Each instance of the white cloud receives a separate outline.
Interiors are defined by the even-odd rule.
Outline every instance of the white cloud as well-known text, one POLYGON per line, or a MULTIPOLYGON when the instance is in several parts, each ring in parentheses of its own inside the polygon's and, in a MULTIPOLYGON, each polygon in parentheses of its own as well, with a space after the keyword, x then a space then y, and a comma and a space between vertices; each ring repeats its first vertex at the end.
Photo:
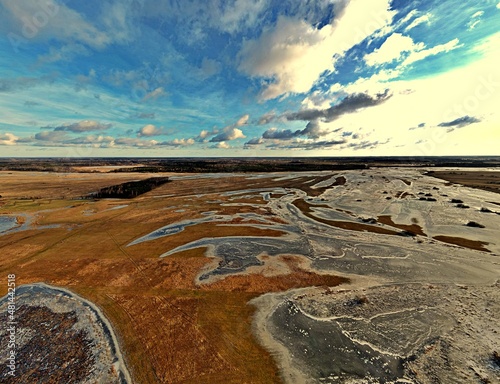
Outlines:
POLYGON ((198 138, 201 139, 206 139, 209 135, 210 137, 210 131, 206 130, 203 130, 199 133, 198 138))
POLYGON ((144 140, 137 138, 128 138, 124 137, 126 138, 117 138, 115 141, 116 144, 119 145, 134 147, 139 147, 143 148, 154 147, 158 145, 158 141, 154 140, 144 140))
POLYGON ((419 61, 431 56, 444 52, 448 52, 462 46, 459 42, 459 38, 455 38, 447 43, 435 46, 431 48, 427 49, 414 51, 403 61, 402 65, 407 66, 414 63, 414 62, 419 61))
POLYGON ((219 133, 216 130, 211 132, 205 133, 202 131, 199 136, 203 133, 207 136, 210 134, 218 133, 218 134, 211 139, 210 142, 222 142, 234 140, 242 138, 246 138, 241 129, 238 128, 248 123, 249 115, 247 114, 239 118, 236 123, 227 126, 219 133))
POLYGON ((143 97, 141 101, 144 102, 145 102, 149 100, 155 100, 161 97, 166 95, 166 93, 163 87, 159 87, 148 93, 143 97))
POLYGON ((195 144, 195 140, 192 138, 186 139, 182 138, 184 139, 175 139, 167 142, 163 142, 159 145, 176 146, 190 146, 194 144, 195 144))
POLYGON ((240 70, 252 76, 269 79, 267 86, 262 90, 261 99, 265 100, 272 99, 284 94, 307 92, 318 78, 324 71, 333 69, 332 50, 327 48, 330 42, 332 27, 326 26, 319 30, 303 21, 280 17, 274 29, 268 29, 264 31, 258 40, 245 42, 240 53, 240 70))
POLYGON ((432 14, 430 13, 426 13, 426 14, 419 17, 413 20, 411 24, 408 25, 405 29, 405 31, 408 31, 423 23, 427 23, 429 26, 431 23, 432 14))
POLYGON ((214 137, 209 141, 214 142, 221 142, 234 140, 242 138, 246 138, 246 137, 240 129, 233 127, 226 127, 222 132, 214 137))
POLYGON ((481 21, 481 17, 484 15, 484 11, 478 11, 471 16, 471 19, 467 25, 468 25, 468 30, 470 31, 474 29, 481 21))
POLYGON ((20 138, 14 135, 15 134, 9 133, 8 132, 6 133, 0 134, 0 145, 15 145, 16 143, 19 139, 20 138))
POLYGON ((246 41, 239 54, 239 70, 251 76, 267 79, 260 96, 261 100, 268 100, 292 93, 303 93, 309 91, 314 84, 325 71, 332 71, 334 67, 334 55, 342 55, 353 46, 361 42, 376 31, 389 25, 395 12, 389 10, 390 0, 357 0, 348 3, 339 17, 331 25, 327 25, 319 29, 304 21, 283 17, 279 18, 274 28, 266 28, 258 39, 246 41))
POLYGON ((230 145, 223 141, 216 144, 217 145, 212 146, 212 148, 225 149, 229 149, 230 147, 230 145))
POLYGON ((115 143, 115 139, 110 136, 94 135, 89 135, 87 136, 77 137, 77 138, 65 141, 64 144, 68 145, 90 145, 94 147, 113 147, 115 143))
POLYGON ((234 124, 238 127, 240 127, 246 124, 248 124, 247 123, 249 119, 249 115, 247 114, 245 115, 244 115, 234 124))
POLYGON ((137 132, 138 137, 147 137, 156 136, 164 134, 163 128, 159 128, 152 124, 148 124, 143 127, 137 132))
POLYGON ((399 33, 392 33, 381 46, 380 48, 374 50, 372 53, 365 55, 364 59, 367 64, 371 66, 379 65, 392 62, 392 61, 404 59, 399 69, 410 65, 417 61, 422 60, 430 56, 436 55, 443 52, 448 52, 454 49, 461 47, 457 38, 452 40, 447 43, 435 46, 427 49, 424 43, 415 43, 411 37, 405 36, 399 33), (406 53, 406 59, 404 57, 406 53))
POLYGON ((394 33, 388 37, 384 43, 379 48, 374 50, 372 53, 365 55, 364 59, 367 64, 371 66, 388 63, 401 58, 404 52, 412 52, 421 50, 426 46, 422 43, 415 44, 412 38, 398 33, 394 33))
POLYGON ((379 76, 361 80, 343 87, 343 92, 350 93, 365 92, 371 94, 389 88, 393 96, 382 104, 361 110, 354 114, 346 114, 331 123, 320 122, 320 129, 331 133, 321 139, 333 141, 336 137, 335 129, 341 127, 348 132, 355 132, 359 127, 363 127, 363 136, 372 142, 387 143, 369 153, 373 155, 382 155, 389 152, 395 155, 447 155, 459 153, 468 154, 496 154, 497 144, 500 140, 500 113, 497 108, 500 103, 500 70, 497 64, 496 50, 486 49, 488 43, 482 42, 482 57, 478 55, 478 60, 464 67, 429 77, 407 81, 381 81, 379 76), (475 123, 450 132, 444 127, 454 121, 461 121, 466 119, 475 123), (408 130, 419 125, 419 129, 408 130))

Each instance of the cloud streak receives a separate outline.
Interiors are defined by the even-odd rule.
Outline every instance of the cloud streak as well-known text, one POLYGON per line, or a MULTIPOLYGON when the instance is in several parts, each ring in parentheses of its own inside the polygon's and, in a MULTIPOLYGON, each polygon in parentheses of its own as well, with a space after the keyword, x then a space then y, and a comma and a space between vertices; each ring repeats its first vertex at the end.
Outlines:
POLYGON ((452 121, 440 123, 438 126, 440 127, 455 128, 462 128, 464 127, 472 124, 481 122, 481 120, 475 117, 466 115, 466 116, 461 117, 456 119, 452 121))
MULTIPOLYGON (((110 129, 113 125, 109 123, 105 124, 92 120, 85 120, 75 123, 67 123, 53 128, 54 131, 63 131, 77 133, 87 132, 94 131, 102 131, 110 129)), ((43 127, 46 128, 51 128, 49 127, 43 127)))

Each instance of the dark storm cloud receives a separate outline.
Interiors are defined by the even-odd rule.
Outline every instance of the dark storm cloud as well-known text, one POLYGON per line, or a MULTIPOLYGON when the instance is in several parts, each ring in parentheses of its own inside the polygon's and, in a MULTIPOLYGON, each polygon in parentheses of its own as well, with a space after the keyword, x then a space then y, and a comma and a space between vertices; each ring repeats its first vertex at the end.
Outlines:
POLYGON ((279 130, 275 128, 269 129, 263 133, 262 138, 266 139, 285 140, 289 140, 301 136, 306 136, 311 139, 317 139, 327 134, 327 131, 322 131, 319 126, 319 122, 316 120, 309 122, 304 130, 297 130, 293 131, 288 129, 284 130, 279 130))
POLYGON ((476 123, 480 122, 481 120, 475 117, 466 115, 466 116, 461 117, 449 122, 445 122, 441 123, 438 125, 439 127, 456 128, 460 128, 476 123))
POLYGON ((277 116, 275 112, 270 112, 266 113, 260 117, 258 121, 258 125, 264 125, 268 124, 276 119, 277 116))
POLYGON ((377 94, 375 97, 362 93, 350 95, 345 98, 338 104, 329 108, 320 110, 321 109, 311 109, 285 114, 284 117, 289 121, 301 120, 302 121, 309 121, 321 119, 327 122, 330 122, 345 114, 353 113, 360 109, 378 105, 388 100, 393 95, 390 95, 388 90, 384 90, 386 92, 377 94))
POLYGON ((263 139, 261 138, 254 138, 245 143, 245 146, 249 146, 261 144, 263 143, 263 139))

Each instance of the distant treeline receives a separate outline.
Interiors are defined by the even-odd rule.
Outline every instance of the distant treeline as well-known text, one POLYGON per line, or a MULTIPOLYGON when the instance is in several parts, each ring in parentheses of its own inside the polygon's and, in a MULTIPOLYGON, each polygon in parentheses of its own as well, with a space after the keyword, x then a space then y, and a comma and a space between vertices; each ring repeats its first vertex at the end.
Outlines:
POLYGON ((116 198, 131 199, 150 191, 170 181, 168 177, 152 177, 144 180, 129 182, 103 188, 96 192, 90 194, 85 197, 89 199, 110 198, 116 198))
POLYGON ((337 171, 355 169, 366 169, 374 167, 476 167, 480 168, 491 167, 500 167, 500 157, 485 156, 481 157, 392 157, 385 157, 293 157, 269 158, 257 157, 251 158, 110 158, 0 158, 0 170, 7 171, 38 171, 61 172, 99 172, 98 167, 120 167, 109 172, 133 172, 150 173, 170 172, 177 173, 258 172, 264 172, 337 171))
POLYGON ((118 173, 125 172, 155 173, 168 172, 169 173, 240 173, 255 172, 259 173, 266 172, 286 172, 309 171, 344 170, 363 169, 368 169, 367 165, 362 163, 352 163, 346 164, 326 162, 311 161, 307 162, 297 161, 240 161, 219 159, 221 160, 193 161, 195 160, 181 161, 170 161, 153 165, 121 168, 110 171, 118 173))

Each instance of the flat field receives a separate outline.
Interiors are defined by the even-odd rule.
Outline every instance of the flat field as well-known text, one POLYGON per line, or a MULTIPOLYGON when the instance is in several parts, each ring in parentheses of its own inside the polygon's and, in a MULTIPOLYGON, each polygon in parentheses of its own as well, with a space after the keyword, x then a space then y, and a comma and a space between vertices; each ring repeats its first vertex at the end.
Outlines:
MULTIPOLYGON (((498 286, 500 245, 498 231, 500 220, 499 194, 448 183, 424 174, 424 169, 386 169, 258 174, 64 173, 0 171, 0 275, 15 274, 17 286, 40 282, 67 289, 95 304, 112 324, 134 383, 262 383, 314 381, 340 383, 355 379, 425 383, 435 377, 445 380, 500 380, 494 356, 500 341, 495 329, 500 301, 498 286), (80 198, 102 188, 155 176, 169 176, 171 181, 134 199, 109 199, 92 200, 80 198), (469 208, 456 207, 458 199, 469 208), (397 294, 401 302, 390 298, 397 294), (460 338, 467 333, 468 342, 460 338)), ((8 293, 6 284, 0 287, 1 295, 8 293)))

